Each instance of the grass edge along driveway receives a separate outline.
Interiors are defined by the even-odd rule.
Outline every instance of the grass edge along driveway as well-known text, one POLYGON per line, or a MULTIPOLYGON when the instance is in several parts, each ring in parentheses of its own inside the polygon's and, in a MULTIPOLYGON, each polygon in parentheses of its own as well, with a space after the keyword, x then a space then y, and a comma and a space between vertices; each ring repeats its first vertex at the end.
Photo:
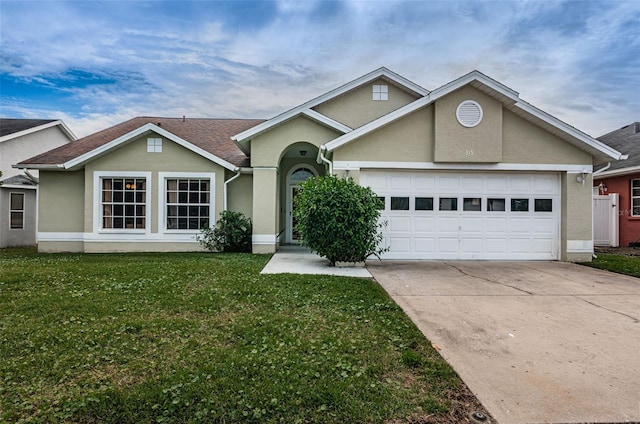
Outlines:
POLYGON ((466 422, 471 411, 483 410, 460 379, 379 285, 371 280, 324 276, 259 274, 269 255, 187 253, 157 254, 38 254, 29 249, 0 250, 0 421, 19 422, 287 422, 348 422, 353 423, 466 422))

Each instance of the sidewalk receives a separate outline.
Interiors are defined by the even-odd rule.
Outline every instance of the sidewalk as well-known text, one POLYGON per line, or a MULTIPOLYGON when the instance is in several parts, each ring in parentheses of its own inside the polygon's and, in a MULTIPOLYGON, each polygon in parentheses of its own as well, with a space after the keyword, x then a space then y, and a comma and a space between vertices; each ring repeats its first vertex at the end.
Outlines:
POLYGON ((353 277, 366 278, 372 278, 371 274, 365 267, 331 267, 328 260, 323 258, 307 249, 299 246, 281 246, 261 272, 263 274, 279 274, 283 273, 302 274, 329 275, 353 277))

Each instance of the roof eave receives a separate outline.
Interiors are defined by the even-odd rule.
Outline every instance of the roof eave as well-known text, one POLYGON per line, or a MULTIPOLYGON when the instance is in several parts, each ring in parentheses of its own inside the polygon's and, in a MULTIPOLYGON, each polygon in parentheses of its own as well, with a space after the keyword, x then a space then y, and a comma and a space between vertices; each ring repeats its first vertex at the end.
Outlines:
POLYGON ((51 122, 21 131, 6 135, 0 138, 0 143, 6 141, 16 138, 34 133, 51 127, 60 126, 61 131, 72 141, 78 140, 76 136, 66 125, 62 120, 56 120, 51 122))

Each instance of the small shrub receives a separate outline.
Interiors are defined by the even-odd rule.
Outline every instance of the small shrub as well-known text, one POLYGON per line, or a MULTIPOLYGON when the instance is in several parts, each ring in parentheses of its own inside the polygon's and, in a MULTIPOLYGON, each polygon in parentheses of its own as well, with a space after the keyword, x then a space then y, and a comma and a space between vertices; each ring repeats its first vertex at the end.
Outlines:
POLYGON ((297 228, 303 244, 327 259, 334 265, 338 262, 361 262, 371 255, 378 256, 389 249, 379 247, 383 237, 379 230, 384 224, 377 223, 380 216, 378 196, 369 188, 361 186, 350 179, 343 179, 332 176, 310 178, 301 184, 301 191, 296 197, 295 215, 297 222, 297 228))
POLYGON ((251 220, 241 213, 232 211, 223 211, 220 218, 213 227, 202 229, 199 235, 196 237, 199 243, 206 249, 212 251, 237 252, 251 252, 252 228, 251 220))

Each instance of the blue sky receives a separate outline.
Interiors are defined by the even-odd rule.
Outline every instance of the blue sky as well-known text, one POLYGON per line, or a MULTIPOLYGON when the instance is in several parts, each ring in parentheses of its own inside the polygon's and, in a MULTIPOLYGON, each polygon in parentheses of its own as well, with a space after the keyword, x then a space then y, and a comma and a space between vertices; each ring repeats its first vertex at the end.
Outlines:
POLYGON ((640 119, 640 1, 310 1, 0 1, 0 116, 9 117, 62 119, 80 137, 136 116, 153 116, 243 118, 269 118, 383 65, 431 91, 475 68, 520 93, 521 98, 595 137, 640 119))

